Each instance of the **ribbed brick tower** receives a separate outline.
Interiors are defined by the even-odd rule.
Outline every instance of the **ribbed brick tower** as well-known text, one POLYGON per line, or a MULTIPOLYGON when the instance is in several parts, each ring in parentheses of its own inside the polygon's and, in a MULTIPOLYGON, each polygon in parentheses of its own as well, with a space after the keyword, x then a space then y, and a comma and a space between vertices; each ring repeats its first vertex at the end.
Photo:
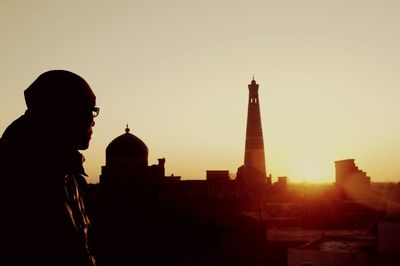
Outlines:
POLYGON ((256 82, 254 78, 248 86, 249 92, 248 109, 247 122, 246 135, 245 150, 243 174, 243 181, 247 183, 267 183, 265 160, 263 136, 258 91, 259 86, 256 82))

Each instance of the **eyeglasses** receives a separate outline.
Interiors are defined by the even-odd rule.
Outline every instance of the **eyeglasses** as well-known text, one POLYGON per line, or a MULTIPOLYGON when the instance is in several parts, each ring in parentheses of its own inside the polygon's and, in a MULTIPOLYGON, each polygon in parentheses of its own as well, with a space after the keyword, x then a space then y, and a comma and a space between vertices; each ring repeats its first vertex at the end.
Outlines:
POLYGON ((92 113, 93 117, 97 117, 99 114, 100 108, 98 107, 94 107, 92 111, 92 113))

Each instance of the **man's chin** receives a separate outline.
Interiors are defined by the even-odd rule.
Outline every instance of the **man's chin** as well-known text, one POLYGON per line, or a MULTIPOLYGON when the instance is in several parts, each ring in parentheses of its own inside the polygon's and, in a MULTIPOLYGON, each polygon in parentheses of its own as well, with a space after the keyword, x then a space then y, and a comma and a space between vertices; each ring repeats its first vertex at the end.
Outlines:
POLYGON ((80 150, 87 150, 89 148, 89 144, 90 138, 87 142, 81 143, 78 145, 77 149, 80 150))

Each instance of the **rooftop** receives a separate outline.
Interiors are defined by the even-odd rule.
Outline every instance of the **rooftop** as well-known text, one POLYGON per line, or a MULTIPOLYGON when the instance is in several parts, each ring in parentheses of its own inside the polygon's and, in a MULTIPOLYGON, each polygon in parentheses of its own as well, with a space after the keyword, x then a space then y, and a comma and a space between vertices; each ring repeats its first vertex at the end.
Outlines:
POLYGON ((329 236, 338 237, 353 235, 359 235, 361 236, 365 234, 364 232, 356 230, 314 230, 310 229, 292 228, 283 228, 285 229, 279 228, 272 228, 267 230, 267 237, 268 241, 306 241, 306 242, 321 238, 325 236, 329 236))
POLYGON ((324 252, 363 252, 368 253, 375 252, 377 244, 376 238, 372 236, 368 235, 354 235, 340 236, 326 235, 314 240, 309 242, 299 249, 312 249, 324 252))

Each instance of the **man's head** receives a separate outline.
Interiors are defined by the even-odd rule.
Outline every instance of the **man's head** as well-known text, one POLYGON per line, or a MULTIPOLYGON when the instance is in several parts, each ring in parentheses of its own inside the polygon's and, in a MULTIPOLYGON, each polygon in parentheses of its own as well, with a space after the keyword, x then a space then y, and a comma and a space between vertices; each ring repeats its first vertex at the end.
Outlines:
POLYGON ((71 72, 63 70, 53 70, 41 74, 25 91, 25 100, 28 108, 27 112, 34 120, 45 126, 46 130, 51 130, 50 134, 57 137, 62 144, 67 145, 73 148, 82 150, 88 148, 94 124, 94 117, 98 112, 98 108, 95 107, 96 98, 90 87, 84 79, 77 75, 71 72))

